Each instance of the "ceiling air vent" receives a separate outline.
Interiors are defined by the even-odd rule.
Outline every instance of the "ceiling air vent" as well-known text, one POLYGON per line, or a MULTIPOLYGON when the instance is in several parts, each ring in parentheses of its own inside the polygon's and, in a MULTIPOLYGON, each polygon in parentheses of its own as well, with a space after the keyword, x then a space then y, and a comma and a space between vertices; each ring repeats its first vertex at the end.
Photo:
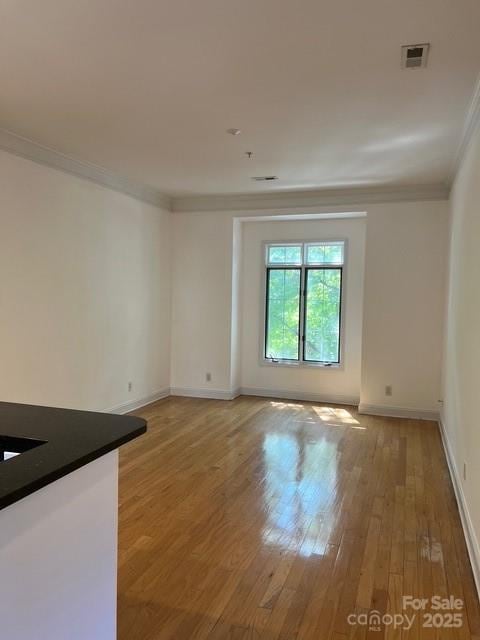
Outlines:
POLYGON ((256 176, 252 177, 252 180, 257 181, 273 181, 278 179, 278 177, 276 176, 256 176))
POLYGON ((415 69, 427 67, 427 62, 430 45, 427 43, 419 44, 402 46, 402 68, 409 69, 415 69))

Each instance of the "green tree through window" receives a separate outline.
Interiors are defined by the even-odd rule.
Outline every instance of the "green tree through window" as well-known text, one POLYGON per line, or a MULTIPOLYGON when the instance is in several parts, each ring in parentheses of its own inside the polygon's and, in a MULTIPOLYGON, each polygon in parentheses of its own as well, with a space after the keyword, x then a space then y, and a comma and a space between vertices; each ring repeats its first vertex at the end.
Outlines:
POLYGON ((305 320, 305 337, 304 360, 331 363, 339 362, 340 322, 341 278, 341 268, 308 268, 306 273, 305 320))
POLYGON ((267 321, 267 336, 266 349, 267 357, 276 359, 299 360, 299 324, 300 302, 300 283, 301 269, 269 269, 267 285, 268 289, 267 304, 268 308, 267 321))

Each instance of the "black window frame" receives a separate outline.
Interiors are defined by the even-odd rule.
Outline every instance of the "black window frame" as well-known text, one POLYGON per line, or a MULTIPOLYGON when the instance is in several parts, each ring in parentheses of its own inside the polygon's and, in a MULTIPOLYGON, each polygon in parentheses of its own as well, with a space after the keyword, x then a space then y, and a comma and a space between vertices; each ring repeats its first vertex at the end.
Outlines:
POLYGON ((338 265, 308 266, 306 265, 302 267, 304 271, 302 275, 304 279, 303 284, 303 318, 300 318, 301 326, 302 357, 301 361, 310 364, 320 364, 324 366, 341 365, 342 343, 342 313, 343 291, 343 265, 338 265), (339 302, 338 321, 339 331, 337 355, 337 360, 333 361, 310 360, 306 358, 305 353, 307 326, 308 290, 308 273, 311 271, 321 271, 329 270, 340 271, 340 289, 339 302))
POLYGON ((301 332, 302 310, 302 293, 303 289, 302 272, 302 266, 286 265, 280 265, 276 266, 266 266, 266 284, 265 307, 264 347, 264 358, 272 362, 286 362, 295 363, 300 362, 301 352, 301 332), (300 271, 299 286, 299 303, 298 324, 299 330, 297 352, 297 358, 284 358, 278 359, 267 356, 268 328, 269 299, 270 279, 270 271, 285 271, 300 271))
MULTIPOLYGON (((344 275, 346 244, 346 240, 338 240, 343 246, 343 264, 305 264, 306 246, 315 242, 284 243, 285 245, 294 244, 302 244, 302 264, 283 264, 273 265, 268 263, 268 248, 278 243, 266 243, 267 262, 265 266, 265 308, 264 325, 263 358, 264 362, 276 364, 316 366, 323 367, 342 367, 343 355, 343 317, 344 293, 344 275), (339 332, 338 343, 337 359, 333 361, 309 360, 305 358, 305 350, 307 323, 307 294, 308 272, 317 270, 335 270, 340 272, 340 293, 338 319, 339 332), (300 270, 299 297, 298 342, 298 359, 272 357, 267 354, 270 272, 276 270, 300 270)), ((333 241, 328 241, 324 244, 331 244, 333 241)), ((321 240, 317 244, 323 244, 321 240)))

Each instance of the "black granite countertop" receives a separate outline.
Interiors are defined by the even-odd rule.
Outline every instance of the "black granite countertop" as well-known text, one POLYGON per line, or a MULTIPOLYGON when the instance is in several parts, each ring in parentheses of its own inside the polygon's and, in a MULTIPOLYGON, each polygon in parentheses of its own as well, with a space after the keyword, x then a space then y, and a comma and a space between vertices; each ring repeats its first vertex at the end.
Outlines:
POLYGON ((0 449, 2 453, 0 464, 0 509, 4 508, 141 435, 146 432, 146 421, 136 417, 0 402, 0 449), (20 455, 3 460, 3 450, 23 451, 20 455))

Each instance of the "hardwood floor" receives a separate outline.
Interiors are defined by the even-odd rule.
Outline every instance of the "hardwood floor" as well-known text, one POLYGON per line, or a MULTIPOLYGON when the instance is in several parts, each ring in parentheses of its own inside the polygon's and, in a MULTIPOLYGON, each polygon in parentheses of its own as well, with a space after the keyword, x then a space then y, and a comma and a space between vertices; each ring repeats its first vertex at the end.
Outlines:
POLYGON ((456 504, 436 423, 356 415, 354 408, 246 397, 231 402, 170 397, 137 412, 149 421, 149 433, 121 449, 120 478, 118 640, 194 639, 343 640, 349 638, 480 639, 479 607, 456 504), (369 627, 361 616, 375 610, 383 614, 414 614, 413 609, 402 610, 402 595, 424 598, 454 596, 462 601, 460 628, 424 628, 421 610, 409 631, 381 623, 378 631, 369 627))

